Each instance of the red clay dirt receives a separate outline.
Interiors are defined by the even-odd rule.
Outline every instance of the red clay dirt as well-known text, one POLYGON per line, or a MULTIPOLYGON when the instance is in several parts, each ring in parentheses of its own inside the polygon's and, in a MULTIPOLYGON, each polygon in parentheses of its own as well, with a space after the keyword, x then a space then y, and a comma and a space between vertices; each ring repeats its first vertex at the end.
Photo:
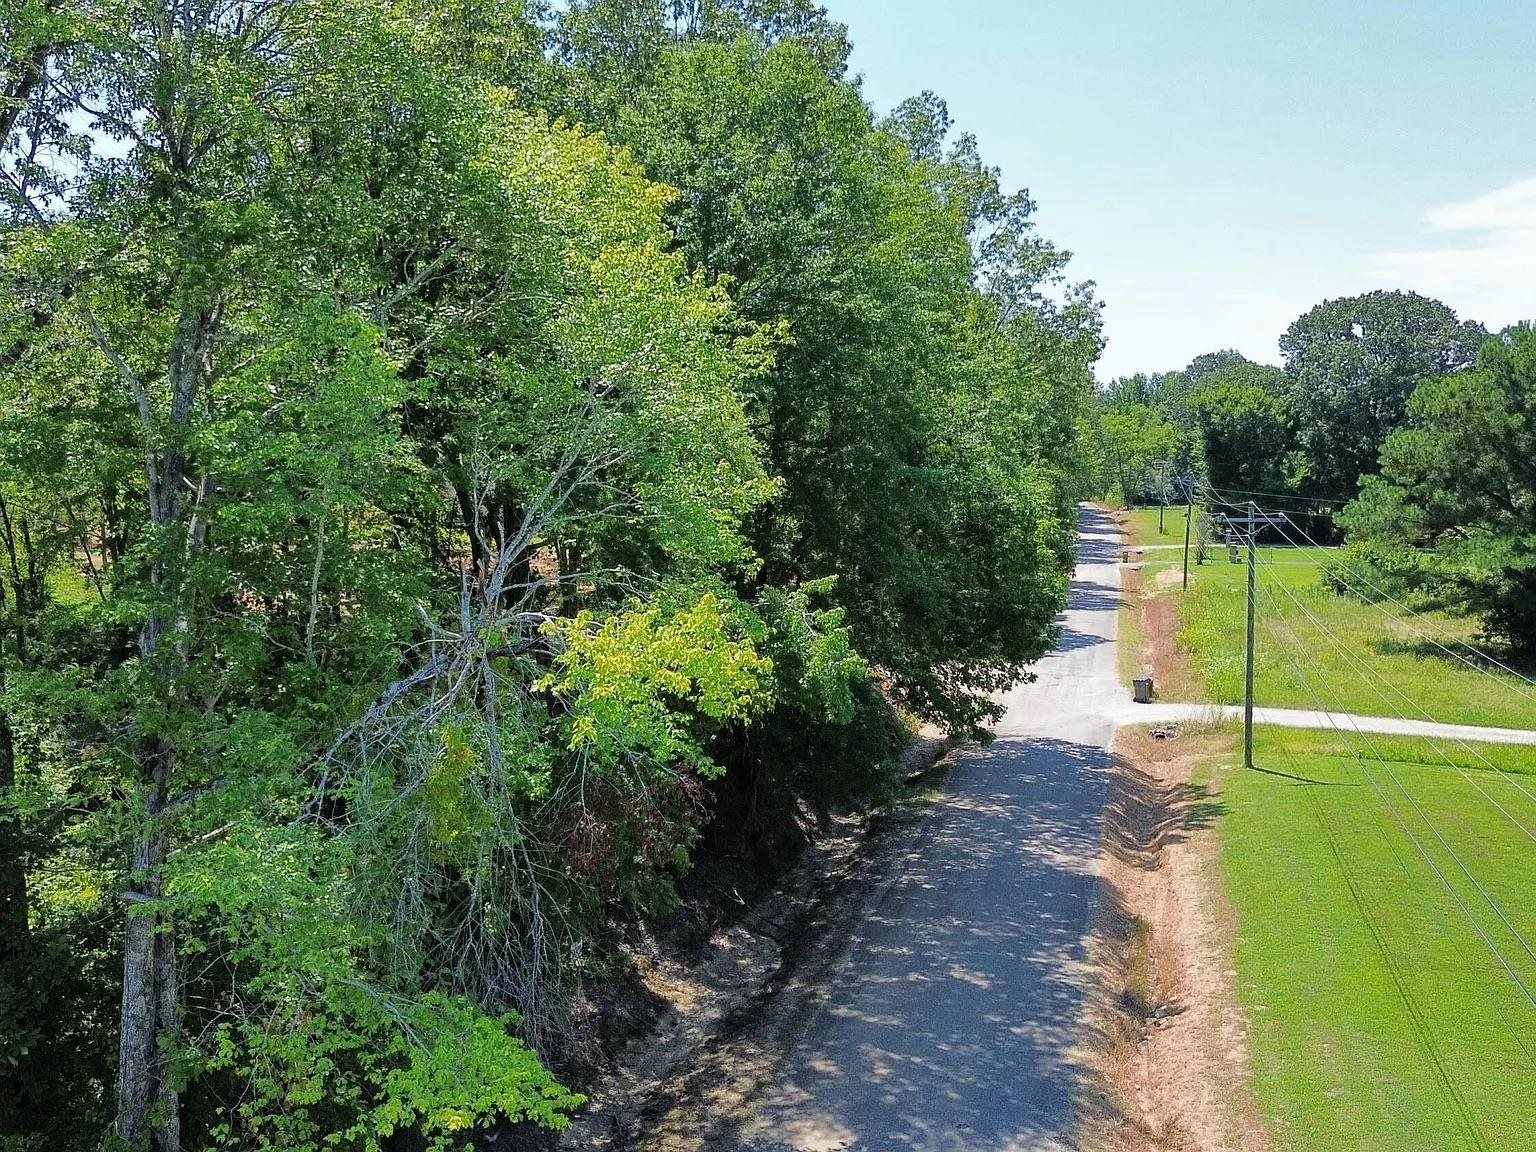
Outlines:
POLYGON ((1269 1152, 1269 1139, 1249 1087, 1247 1024, 1237 1004, 1230 949, 1235 925, 1218 874, 1216 823, 1221 799, 1191 778, 1201 763, 1229 749, 1229 734, 1188 732, 1161 741, 1140 730, 1123 728, 1116 737, 1101 859, 1103 896, 1091 954, 1101 977, 1101 994, 1094 1000, 1092 1030, 1098 1042, 1089 1057, 1099 1076, 1083 1101, 1082 1146, 1118 1152, 1269 1152))

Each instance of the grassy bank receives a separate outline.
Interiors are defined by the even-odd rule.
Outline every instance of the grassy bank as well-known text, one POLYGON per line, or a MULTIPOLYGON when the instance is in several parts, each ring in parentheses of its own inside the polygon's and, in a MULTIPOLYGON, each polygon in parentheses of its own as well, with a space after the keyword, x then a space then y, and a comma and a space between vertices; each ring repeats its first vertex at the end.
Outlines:
MULTIPOLYGON (((1536 775, 1504 777, 1469 755, 1458 754, 1469 774, 1509 815, 1417 740, 1375 739, 1384 763, 1358 759, 1331 734, 1260 729, 1256 760, 1265 771, 1222 770, 1222 871, 1237 918, 1235 957, 1241 999, 1249 1020, 1255 1090, 1279 1149, 1298 1152, 1344 1148, 1385 1151, 1536 1147, 1536 1012, 1503 963, 1536 993, 1536 961, 1520 941, 1536 946, 1536 851, 1523 828, 1536 833, 1536 775)), ((1536 773, 1536 750, 1490 746, 1478 750, 1502 770, 1536 773)))
MULTIPOLYGON (((1474 637, 1476 622, 1431 612, 1417 619, 1390 605, 1373 605, 1331 593, 1322 586, 1319 572, 1335 554, 1328 549, 1261 547, 1257 605, 1256 696, 1259 705, 1336 709, 1359 713, 1510 727, 1536 727, 1536 687, 1497 669, 1470 666, 1431 644, 1430 637, 1466 656, 1454 641, 1474 637)), ((1182 694, 1215 703, 1240 703, 1243 686, 1245 566, 1228 562, 1225 547, 1216 548, 1207 564, 1192 567, 1189 593, 1181 593, 1173 577, 1179 554, 1148 551, 1140 577, 1147 596, 1179 597, 1173 647, 1188 670, 1169 670, 1160 681, 1184 689, 1182 694)))

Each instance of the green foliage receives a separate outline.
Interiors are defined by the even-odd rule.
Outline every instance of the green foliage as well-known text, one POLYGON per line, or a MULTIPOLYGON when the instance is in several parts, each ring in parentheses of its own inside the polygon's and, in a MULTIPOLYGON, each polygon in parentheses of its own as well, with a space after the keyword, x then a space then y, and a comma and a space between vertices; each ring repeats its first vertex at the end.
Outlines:
POLYGON ((837 726, 850 724, 854 717, 854 689, 869 677, 869 665, 854 647, 845 622, 845 610, 836 607, 814 608, 813 601, 825 598, 835 586, 835 578, 826 578, 787 592, 771 587, 762 591, 758 608, 769 630, 765 651, 773 666, 775 677, 774 700, 780 705, 837 726))
POLYGON ((555 693, 566 702, 565 740, 570 750, 593 758, 600 764, 615 765, 622 756, 643 753, 662 763, 684 762, 707 775, 719 770, 707 761, 699 744, 683 724, 679 704, 716 723, 746 719, 761 701, 772 665, 754 650, 745 613, 729 614, 720 597, 707 593, 695 603, 664 618, 659 607, 640 607, 596 621, 589 612, 545 625, 562 640, 551 671, 535 688, 555 693))
POLYGON ((1197 355, 1183 371, 1122 377, 1100 392, 1098 408, 1098 492, 1132 504, 1182 497, 1183 491, 1164 493, 1159 487, 1160 463, 1172 477, 1202 476, 1218 489, 1286 494, 1297 470, 1284 375, 1279 369, 1254 363, 1234 350, 1197 355))
POLYGON ((1027 194, 1008 194, 933 96, 911 101, 880 123, 845 76, 846 32, 802 0, 724 0, 690 7, 594 0, 551 17, 538 5, 299 2, 224 9, 86 1, 0 9, 0 144, 9 173, 0 208, 0 1053, 16 1072, 0 1124, 48 1147, 83 1147, 109 1128, 125 1147, 374 1148, 410 1138, 449 1148, 469 1130, 511 1120, 558 1128, 580 1099, 558 1086, 544 1062, 569 1044, 568 994, 613 921, 668 909, 716 798, 780 790, 827 803, 885 795, 909 729, 891 699, 955 728, 974 727, 1050 640, 1064 594, 1099 325, 1091 286, 1066 282, 1067 256, 1038 234, 1027 194))
POLYGON ((1128 504, 1160 499, 1163 495, 1158 482, 1171 467, 1180 442, 1178 430, 1146 403, 1118 403, 1101 413, 1098 419, 1098 449, 1104 472, 1121 500, 1128 504))
POLYGON ((812 44, 800 39, 704 38, 663 50, 632 103, 608 125, 656 178, 683 190, 672 212, 683 252, 711 280, 728 283, 744 315, 787 332, 771 370, 755 387, 771 462, 784 487, 753 527, 763 583, 793 586, 832 575, 853 643, 919 713, 963 725, 989 713, 989 693, 1041 652, 1061 591, 1063 482, 1097 341, 1097 309, 1081 290, 1058 306, 1046 297, 1065 258, 1033 234, 1028 199, 1005 197, 965 137, 944 152, 942 109, 899 111, 889 126, 876 126, 855 90, 830 76, 812 44), (1004 556, 1000 538, 1024 546, 1004 556), (1010 583, 994 566, 1011 563, 1010 583))
POLYGON ((1284 377, 1280 370, 1245 362, 1214 368, 1200 376, 1187 401, 1200 433, 1207 479, 1217 490, 1285 494, 1290 479, 1286 470, 1290 447, 1289 414, 1283 395, 1284 377))
POLYGON ((433 1150, 451 1147, 453 1136, 491 1119, 530 1120, 545 1128, 564 1129, 568 1113, 586 1101, 584 1097, 564 1091, 511 1032, 519 1022, 515 1014, 493 1020, 464 1002, 431 995, 413 1009, 409 1024, 422 1038, 410 1047, 408 1066, 392 1071, 385 1081, 385 1099, 372 1113, 376 1132, 383 1138, 404 1127, 423 1132, 433 1150))
POLYGON ((1402 421, 1410 395, 1419 383, 1469 366, 1487 334, 1478 323, 1462 322, 1443 304, 1409 292, 1376 291, 1361 296, 1325 301, 1296 320, 1280 340, 1290 387, 1289 408, 1294 425, 1305 490, 1325 498, 1347 497, 1357 491, 1363 476, 1373 472, 1386 436, 1402 421))
POLYGON ((1536 651, 1536 419, 1536 332, 1523 325, 1484 345, 1472 369, 1422 382, 1409 399, 1406 424, 1389 435, 1381 451, 1381 475, 1370 478, 1340 519, 1391 589, 1429 594, 1464 611, 1480 614, 1488 634, 1522 652, 1536 651))

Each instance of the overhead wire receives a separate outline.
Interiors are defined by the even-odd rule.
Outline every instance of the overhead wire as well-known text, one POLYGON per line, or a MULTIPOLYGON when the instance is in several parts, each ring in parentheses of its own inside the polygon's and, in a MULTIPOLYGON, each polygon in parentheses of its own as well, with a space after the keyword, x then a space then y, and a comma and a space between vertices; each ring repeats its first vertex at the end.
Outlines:
MULTIPOLYGON (((1365 672, 1367 676, 1379 681, 1413 709, 1427 722, 1452 727, 1437 718, 1361 656, 1344 646, 1340 650, 1353 664, 1365 672)), ((1496 765, 1472 743, 1459 734, 1451 733, 1448 738, 1458 744, 1468 753, 1480 761, 1489 769, 1500 775, 1505 781, 1536 804, 1536 796, 1518 781, 1518 775, 1496 765)), ((1277 581, 1282 590, 1322 630, 1321 623, 1295 596, 1289 589, 1277 581)), ((1425 739, 1445 760, 1465 776, 1465 772, 1426 734, 1425 739)), ((1410 719, 1383 697, 1380 691, 1373 686, 1373 691, 1398 714, 1399 719, 1410 719)), ((1530 838, 1536 841, 1536 834, 1515 821, 1530 838)), ((1290 539, 1282 527, 1276 526, 1288 543, 1290 539)), ((1505 810, 1489 796, 1490 800, 1501 812, 1505 810)), ((1480 785, 1466 777, 1481 791, 1480 785)), ((1343 641, 1337 641, 1341 646, 1343 641)))
MULTIPOLYGON (((1368 685, 1371 677, 1382 683, 1417 712, 1429 723, 1452 727, 1439 720, 1367 661, 1328 631, 1311 611, 1287 588, 1277 580, 1277 584, 1307 617, 1333 641, 1342 655, 1366 674, 1368 685)), ((1448 737, 1536 804, 1536 795, 1526 789, 1517 779, 1518 775, 1496 765, 1472 743, 1462 736, 1452 733, 1448 737)), ((1466 776, 1464 769, 1445 753, 1429 734, 1423 734, 1423 738, 1453 767, 1466 776)), ((1400 709, 1384 696, 1380 690, 1371 683, 1372 691, 1402 720, 1411 720, 1400 709)), ((1495 799, 1487 797, 1535 842, 1536 834, 1509 815, 1495 799)), ((1469 777, 1465 777, 1481 792, 1481 787, 1469 777)))
MULTIPOLYGON (((1318 674, 1318 678, 1327 689, 1337 712, 1325 711, 1324 715, 1332 728, 1342 736, 1343 732, 1339 727, 1337 718, 1341 717, 1347 721, 1371 754, 1382 766, 1425 824, 1468 879, 1479 892, 1531 958, 1536 962, 1536 953, 1468 868, 1401 781, 1368 733, 1359 726, 1353 714, 1347 710, 1337 692, 1328 682, 1308 650, 1301 646, 1304 658, 1318 674)), ((1284 614, 1280 609, 1279 603, 1266 584, 1260 583, 1260 587, 1269 597, 1277 619, 1283 618, 1284 614)), ((1526 997, 1536 1009, 1536 997, 1524 983, 1515 977, 1526 997)), ((1310 677, 1304 677, 1304 684, 1309 694, 1315 695, 1310 677)), ((1439 873, 1439 869, 1426 854, 1426 861, 1439 873)), ((1319 630, 1328 631, 1319 624, 1319 630)), ((1384 803, 1391 803, 1383 796, 1384 803)), ((1410 835, 1418 844, 1417 838, 1410 835)))
MULTIPOLYGON (((1347 718, 1364 744, 1393 778, 1399 789, 1412 803, 1412 798, 1392 771, 1375 743, 1360 729, 1330 686, 1329 691, 1340 711, 1322 710, 1328 724, 1357 763, 1373 791, 1457 906, 1463 916, 1531 1006, 1536 1011, 1536 997, 1478 920, 1444 872, 1430 855, 1366 767, 1364 756, 1338 725, 1336 715, 1347 718)), ((1483 1143, 1462 1097, 1451 1081, 1428 1035, 1428 1028, 1419 1018, 1413 999, 1396 971, 1391 955, 1367 909, 1320 803, 1309 789, 1309 798, 1357 906, 1375 940, 1397 988, 1418 1028, 1420 1041, 1429 1052, 1448 1091, 1458 1105, 1477 1142, 1483 1143)), ((1266 620, 1266 630, 1277 640, 1276 647, 1291 666, 1308 695, 1318 697, 1311 680, 1266 620)), ((1501 1016, 1506 1028, 1528 1061, 1536 1069, 1536 1054, 1510 1022, 1501 1016)), ((1326 686, 1327 681, 1306 647, 1300 644, 1303 657, 1326 686)), ((1265 584, 1257 584, 1270 599, 1277 620, 1283 618, 1278 602, 1265 584)), ((1383 837, 1390 844, 1378 815, 1372 811, 1372 817, 1383 837)), ((1420 818, 1430 823, 1415 803, 1420 818)), ((1442 918, 1441 926, 1450 934, 1442 918)))
MULTIPOLYGON (((1425 825, 1529 957, 1536 964, 1536 951, 1446 839, 1417 801, 1402 783, 1397 774, 1375 748, 1375 743, 1360 730, 1352 715, 1345 710, 1336 693, 1332 693, 1343 715, 1349 719, 1351 726, 1355 728, 1399 790, 1408 801, 1425 825)), ((1347 649, 1324 624, 1320 621, 1276 579, 1275 583, 1292 599, 1313 624, 1338 650, 1348 655, 1347 649)), ((1522 832, 1536 840, 1536 836, 1495 801, 1458 766, 1448 757, 1444 758, 1485 797, 1491 801, 1522 832)), ((1517 977, 1517 983, 1536 1009, 1536 995, 1517 977)), ((1423 738, 1444 757, 1443 752, 1429 737, 1423 738)), ((1393 707, 1390 702, 1378 689, 1377 694, 1389 707, 1393 707)), ((1399 712, 1399 719, 1408 719, 1399 712)))
MULTIPOLYGON (((1433 1037, 1386 941, 1351 870, 1337 833, 1314 789, 1309 787, 1306 794, 1360 915, 1375 942, 1382 961, 1414 1025, 1416 1037, 1426 1051, 1448 1093, 1477 1145, 1487 1147, 1465 1100, 1453 1082, 1434 1043, 1433 1037)), ((1323 710, 1325 718, 1379 801, 1450 897, 1461 914, 1518 989, 1536 1006, 1529 988, 1414 833, 1368 769, 1365 754, 1338 725, 1333 711, 1323 710)), ((1536 1069, 1536 1053, 1504 1014, 1499 1017, 1527 1061, 1536 1069)), ((1407 867, 1374 806, 1368 806, 1373 824, 1406 873, 1407 867)), ((1282 642, 1276 644, 1310 695, 1317 696, 1309 677, 1282 642)), ((1464 958, 1465 952, 1443 915, 1435 917, 1444 935, 1464 958)), ((1355 725, 1356 733, 1385 768, 1387 762, 1373 742, 1355 725)), ((1304 645, 1302 654, 1326 685, 1326 679, 1304 645)), ((1281 616, 1277 602, 1265 587, 1277 617, 1281 616)), ((1275 636, 1266 619, 1266 629, 1275 636)))
MULTIPOLYGON (((1492 665, 1528 685, 1536 688, 1536 679, 1527 676, 1474 645, 1459 638, 1451 637, 1452 641, 1476 655, 1482 663, 1472 660, 1441 643, 1432 633, 1414 628, 1401 618, 1382 608, 1383 612, 1407 630, 1458 661, 1489 677, 1532 703, 1536 703, 1536 696, 1523 692, 1495 675, 1486 665, 1492 665)), ((1379 599, 1373 603, 1380 608, 1380 600, 1384 600, 1416 619, 1428 622, 1423 614, 1398 600, 1367 577, 1339 559, 1333 559, 1334 568, 1347 572, 1371 590, 1379 599)), ((1292 522, 1290 526, 1313 548, 1324 549, 1301 525, 1292 522)), ((1246 503, 1217 500, 1223 506, 1237 509, 1246 508, 1246 503)), ((1214 495, 1230 495, 1237 491, 1216 489, 1206 484, 1207 490, 1214 495)), ((1360 596, 1363 601, 1372 602, 1368 597, 1360 596)), ((1350 585, 1352 591, 1359 592, 1350 585)))
MULTIPOLYGON (((1387 763, 1376 751, 1374 742, 1365 736, 1336 695, 1333 695, 1341 713, 1349 718, 1351 724, 1366 742, 1399 789, 1462 872, 1478 891, 1528 955, 1536 962, 1536 952, 1451 846, 1387 763)), ((1435 718, 1354 652, 1296 598, 1283 581, 1276 577, 1272 580, 1342 655, 1353 665, 1363 670, 1374 693, 1400 720, 1410 719, 1370 681, 1373 676, 1384 683, 1431 722, 1436 722, 1435 718)), ((1483 788, 1432 739, 1426 736, 1425 740, 1447 764, 1454 769, 1519 830, 1535 842, 1536 835, 1483 788)), ((1528 798, 1536 800, 1511 774, 1499 768, 1464 740, 1456 736, 1458 743, 1528 798)), ((1220 499, 1222 491, 1210 487, 1210 492, 1218 498, 1213 502, 1235 509, 1248 510, 1256 506, 1249 504, 1239 504, 1220 499)), ((1296 544, 1282 527, 1271 521, 1288 544, 1296 544)), ((1536 1008, 1536 1000, 1525 985, 1515 977, 1528 998, 1536 1008)), ((1268 567, 1271 563, 1256 549, 1254 559, 1268 567)), ((1292 524, 1296 531, 1315 546, 1317 546, 1299 525, 1292 524)), ((1266 586, 1266 591, 1280 616, 1278 602, 1266 586)), ((1328 722, 1337 728, 1332 716, 1327 716, 1328 722)), ((1520 695, 1525 696, 1511 685, 1505 685, 1520 695)), ((1257 531, 1257 527, 1251 527, 1250 531, 1257 531)), ((1392 613, 1382 611, 1390 617, 1392 613)))
MULTIPOLYGON (((1536 696, 1522 692, 1493 674, 1488 668, 1445 647, 1431 634, 1414 629, 1399 617, 1381 607, 1380 600, 1385 600, 1416 619, 1428 620, 1422 613, 1400 602, 1366 576, 1341 560, 1331 561, 1336 570, 1341 569, 1353 576, 1381 599, 1373 601, 1361 594, 1344 580, 1339 578, 1364 601, 1371 603, 1404 627, 1465 664, 1518 692, 1522 697, 1536 703, 1536 696)), ((1482 661, 1495 666, 1524 683, 1536 687, 1536 680, 1501 662, 1497 658, 1462 639, 1451 637, 1453 641, 1477 655, 1482 661)), ((1292 523, 1292 527, 1313 548, 1324 549, 1300 525, 1292 523)))
POLYGON ((1245 496, 1262 496, 1272 499, 1289 500, 1327 507, 1336 507, 1348 503, 1348 499, 1341 497, 1309 497, 1292 494, 1268 492, 1230 488, 1217 490, 1206 479, 1199 482, 1209 491, 1218 491, 1245 496))

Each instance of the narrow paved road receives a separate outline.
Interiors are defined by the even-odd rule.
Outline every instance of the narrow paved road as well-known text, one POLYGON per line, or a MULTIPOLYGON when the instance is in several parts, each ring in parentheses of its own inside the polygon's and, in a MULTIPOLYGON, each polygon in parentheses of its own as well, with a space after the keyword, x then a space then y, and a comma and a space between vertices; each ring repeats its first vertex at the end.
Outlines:
MULTIPOLYGON (((1120 586, 1118 534, 1110 515, 1086 506, 1080 510, 1079 561, 1057 651, 1036 666, 1037 680, 1012 691, 992 745, 963 749, 889 887, 856 932, 822 1007, 808 1020, 738 1146, 740 1152, 1052 1152, 1069 1149, 1083 999, 1082 960, 1097 897, 1096 871, 1110 743, 1116 726, 1241 715, 1241 709, 1185 704, 1134 705, 1117 677, 1114 639, 1120 586)), ((1536 733, 1260 707, 1260 723, 1531 743, 1536 733)))
MULTIPOLYGON (((1536 730, 1506 728, 1436 722, 1416 719, 1258 706, 1254 709, 1255 724, 1308 729, 1335 729, 1344 733, 1373 733, 1419 736, 1434 740, 1536 745, 1536 730)), ((1113 718, 1117 725, 1137 723, 1161 724, 1212 719, 1242 719, 1242 706, 1177 703, 1155 703, 1150 705, 1125 704, 1113 718)))
POLYGON ((892 884, 858 930, 822 1008, 809 1020, 740 1146, 743 1152, 852 1152, 1020 1152, 1068 1148, 1083 990, 1079 983, 1085 940, 1097 898, 1096 868, 1108 757, 1105 749, 1129 698, 1116 679, 1114 640, 1119 587, 1117 533, 1107 513, 1082 509, 1079 561, 1058 651, 1040 663, 1036 682, 1013 690, 991 746, 963 750, 892 884))

